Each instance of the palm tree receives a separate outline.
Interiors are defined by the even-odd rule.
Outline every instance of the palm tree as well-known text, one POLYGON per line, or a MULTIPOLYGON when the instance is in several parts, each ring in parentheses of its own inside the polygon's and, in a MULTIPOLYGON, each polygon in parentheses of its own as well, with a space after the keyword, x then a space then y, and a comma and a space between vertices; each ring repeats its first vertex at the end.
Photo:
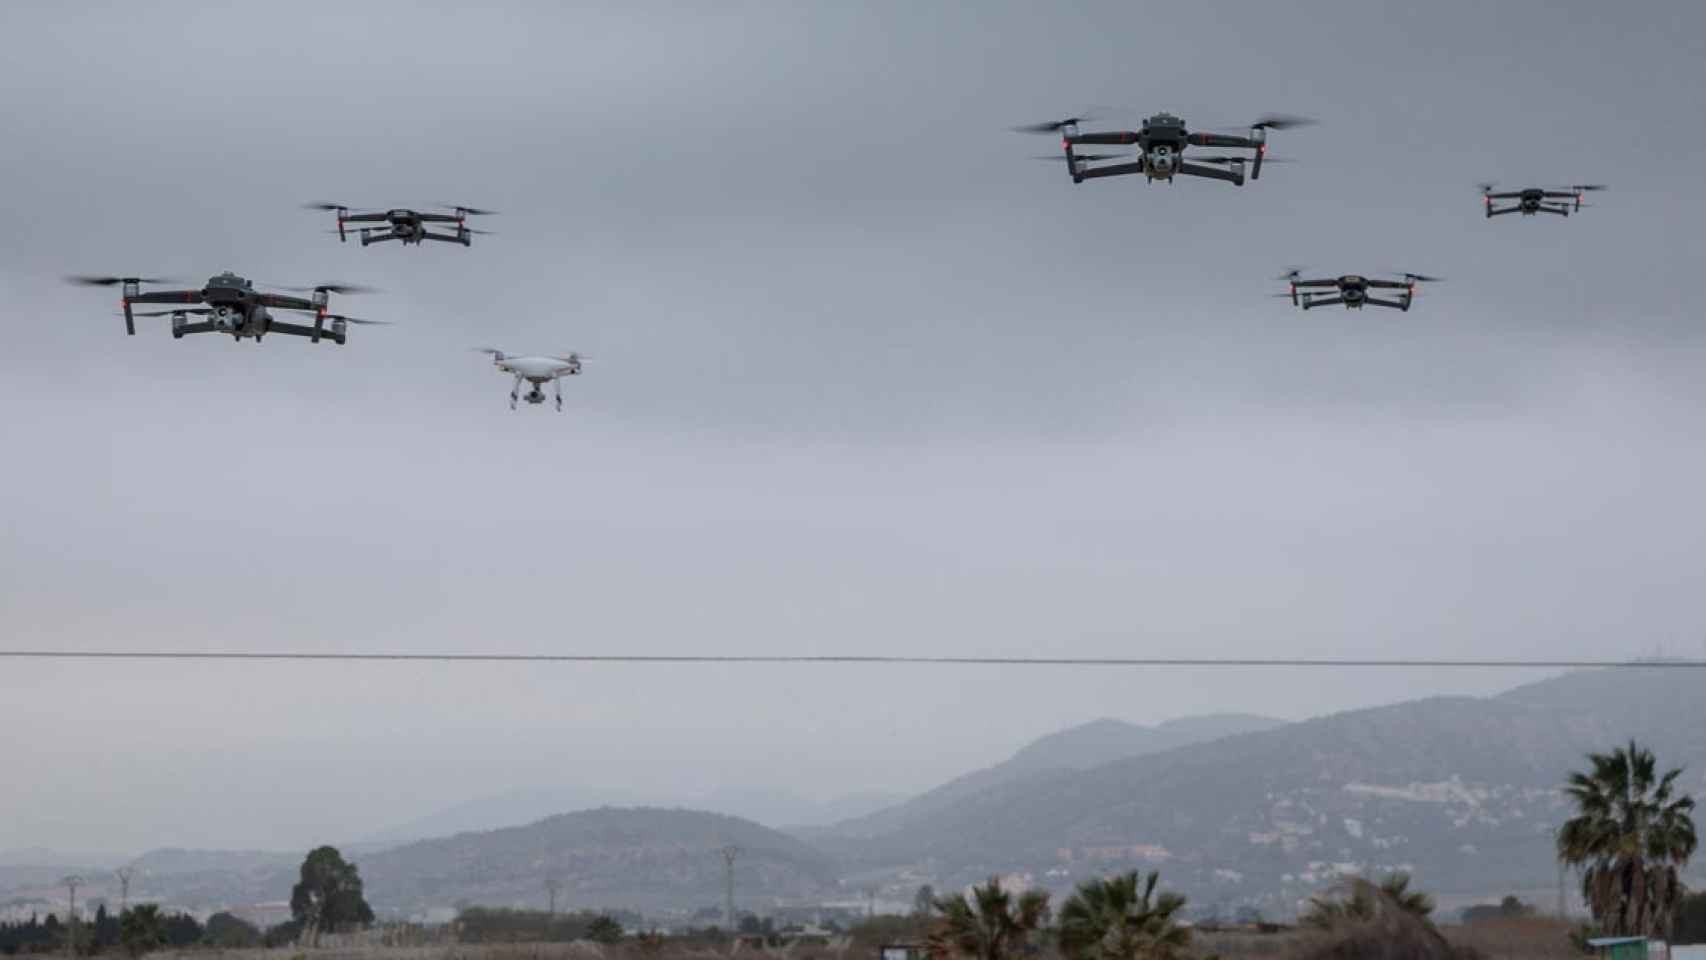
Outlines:
POLYGON ((1570 773, 1565 791, 1577 807, 1577 815, 1564 823, 1557 836, 1557 852, 1561 863, 1580 869, 1583 895, 1601 931, 1614 935, 1665 936, 1682 890, 1677 876, 1698 846, 1691 814, 1695 801, 1687 795, 1677 796, 1674 783, 1683 771, 1679 767, 1657 777, 1654 754, 1632 741, 1606 754, 1588 754, 1591 771, 1570 773))
POLYGON ((1174 920, 1187 901, 1183 896, 1169 892, 1155 893, 1159 873, 1151 871, 1140 889, 1136 870, 1113 877, 1087 880, 1062 906, 1059 917, 1059 941, 1062 953, 1073 960, 1173 960, 1185 953, 1190 943, 1191 931, 1174 920))
POLYGON ((1006 960, 1026 945, 1032 933, 1042 926, 1048 915, 1048 894, 1043 891, 1027 891, 1015 898, 1002 888, 997 877, 991 877, 985 885, 973 887, 969 894, 936 898, 934 904, 937 916, 926 942, 926 951, 931 960, 946 960, 962 956, 985 960, 1006 960))
POLYGON ((1425 920, 1435 907, 1431 897, 1424 892, 1410 889, 1411 876, 1402 870, 1385 875, 1378 883, 1360 877, 1351 879, 1338 886, 1336 896, 1311 898, 1309 910, 1298 920, 1302 925, 1322 929, 1332 929, 1346 925, 1370 922, 1391 912, 1425 920))

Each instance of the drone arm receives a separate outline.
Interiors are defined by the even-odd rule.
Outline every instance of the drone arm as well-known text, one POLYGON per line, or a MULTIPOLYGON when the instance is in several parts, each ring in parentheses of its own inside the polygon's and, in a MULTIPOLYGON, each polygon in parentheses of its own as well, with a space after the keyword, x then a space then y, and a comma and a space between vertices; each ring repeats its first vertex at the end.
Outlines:
POLYGON ((156 291, 139 293, 134 296, 125 298, 127 303, 156 303, 160 304, 201 303, 203 298, 201 290, 178 290, 176 291, 156 291))
POLYGON ((187 324, 176 329, 175 333, 185 335, 213 332, 215 332, 216 325, 209 321, 187 324))
POLYGON ((1233 169, 1225 169, 1186 162, 1181 162, 1178 167, 1178 173, 1187 175, 1226 181, 1241 186, 1244 182, 1244 177, 1241 171, 1233 169))
POLYGON ((356 214, 344 214, 339 219, 344 222, 361 223, 367 223, 388 222, 389 218, 388 214, 384 213, 360 213, 356 214))
POLYGON ((1407 311, 1408 307, 1408 300, 1388 300, 1372 297, 1365 297, 1363 302, 1368 305, 1385 307, 1407 311))
POLYGON ((266 332, 270 334, 281 334, 302 337, 317 341, 324 335, 324 329, 320 324, 310 325, 285 322, 274 319, 268 324, 266 332))
POLYGON ((1366 287, 1371 288, 1394 289, 1407 289, 1411 287, 1411 283, 1407 281, 1400 281, 1372 279, 1366 281, 1366 287))
POLYGON ((1335 297, 1315 299, 1307 299, 1303 300, 1301 306, 1304 311, 1315 307, 1342 304, 1344 301, 1342 297, 1335 297))
POLYGON ((464 242, 460 235, 439 234, 428 231, 423 231, 419 238, 423 240, 430 240, 454 243, 462 243, 464 242))
POLYGON ((1262 145, 1248 137, 1227 135, 1211 133, 1189 133, 1186 138, 1189 144, 1200 146, 1223 147, 1237 147, 1255 149, 1262 145))
POLYGON ((1552 213, 1567 217, 1570 212, 1568 205, 1562 204, 1550 205, 1552 204, 1542 204, 1538 209, 1538 211, 1552 213))
POLYGON ((1515 206, 1500 208, 1488 206, 1486 216, 1489 218, 1502 215, 1519 212, 1521 207, 1515 206))
POLYGON ((255 301, 264 306, 271 308, 315 312, 319 309, 312 301, 297 297, 273 293, 255 293, 255 301))
POLYGON ((1092 133, 1065 136, 1063 140, 1068 145, 1130 145, 1138 142, 1138 134, 1130 131, 1118 131, 1116 132, 1092 133))
POLYGON ((388 230, 384 232, 376 234, 372 234, 368 230, 364 229, 361 236, 361 241, 364 246, 375 243, 391 240, 400 239, 398 235, 393 231, 388 230))
POLYGON ((1091 168, 1078 167, 1074 175, 1075 181, 1124 175, 1140 174, 1144 172, 1144 165, 1142 161, 1117 164, 1091 168))
POLYGON ((1321 280, 1300 280, 1292 281, 1291 285, 1298 288, 1315 287, 1338 287, 1338 281, 1333 279, 1323 279, 1321 280))

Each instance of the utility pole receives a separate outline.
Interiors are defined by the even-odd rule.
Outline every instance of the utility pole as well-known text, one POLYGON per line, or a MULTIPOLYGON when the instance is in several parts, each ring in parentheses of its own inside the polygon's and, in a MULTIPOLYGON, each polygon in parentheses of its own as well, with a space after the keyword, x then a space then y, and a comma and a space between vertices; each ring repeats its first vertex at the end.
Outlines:
POLYGON ((67 958, 76 956, 77 934, 76 891, 78 886, 83 885, 84 881, 80 876, 71 875, 62 879, 61 883, 67 886, 69 894, 69 908, 68 912, 69 926, 69 933, 67 945, 67 958))
POLYGON ((116 870, 116 875, 121 884, 121 915, 128 910, 128 890, 135 871, 133 866, 127 865, 116 870))
POLYGON ((734 909, 734 864, 740 849, 734 845, 724 846, 720 851, 725 862, 725 923, 727 931, 732 935, 736 932, 734 909))
POLYGON ((546 875, 545 884, 549 897, 549 913, 553 918, 556 912, 557 898, 562 885, 561 875, 553 871, 546 875))

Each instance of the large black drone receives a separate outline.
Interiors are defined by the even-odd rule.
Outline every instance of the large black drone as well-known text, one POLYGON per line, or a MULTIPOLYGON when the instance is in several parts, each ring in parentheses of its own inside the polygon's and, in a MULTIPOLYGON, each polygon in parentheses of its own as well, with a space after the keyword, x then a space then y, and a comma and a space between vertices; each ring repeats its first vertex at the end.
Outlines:
POLYGON ((1513 213, 1529 216, 1542 212, 1568 216, 1572 209, 1579 211, 1583 206, 1583 193, 1603 190, 1607 187, 1602 184, 1584 184, 1550 188, 1533 187, 1515 191, 1493 193, 1494 183, 1482 183, 1480 187, 1483 197, 1486 218, 1513 213), (1502 207, 1495 205, 1500 200, 1515 200, 1514 204, 1502 207))
POLYGON ((1309 123, 1304 118, 1270 115, 1250 124, 1248 136, 1189 131, 1183 118, 1160 112, 1142 121, 1139 130, 1081 133, 1078 126, 1088 118, 1078 117, 1014 128, 1020 132, 1061 134, 1065 162, 1074 183, 1097 178, 1141 174, 1150 182, 1160 179, 1170 183, 1179 174, 1221 180, 1241 186, 1245 181, 1245 163, 1250 163, 1250 179, 1258 179, 1266 150, 1266 136, 1268 129, 1284 129, 1309 123), (1119 154, 1080 154, 1074 148, 1081 145, 1135 145, 1140 151, 1134 158, 1119 154), (1236 155, 1184 156, 1188 146, 1253 150, 1251 158, 1236 155), (1090 164, 1110 160, 1125 161, 1097 166, 1090 164))
POLYGON ((1289 282, 1289 293, 1275 296, 1289 297, 1294 305, 1306 310, 1317 307, 1341 304, 1348 309, 1360 309, 1366 305, 1392 308, 1407 312, 1411 306, 1417 282, 1435 282, 1442 278, 1410 273, 1402 273, 1403 280, 1375 279, 1359 275, 1350 275, 1312 280, 1302 280, 1299 269, 1291 269, 1278 278, 1289 282), (1383 299, 1370 293, 1379 290, 1399 290, 1396 299, 1383 299))
POLYGON ((305 204, 308 209, 337 212, 337 233, 341 242, 347 241, 346 224, 359 224, 359 237, 363 246, 395 239, 406 245, 418 245, 427 240, 461 244, 470 247, 472 234, 485 234, 489 232, 468 227, 465 222, 468 216, 489 215, 495 211, 459 206, 450 207, 455 213, 426 213, 400 208, 381 211, 351 213, 349 206, 329 203, 305 204), (428 228, 434 224, 454 224, 454 233, 437 233, 428 228), (380 227, 366 224, 385 224, 380 227))
POLYGON ((70 282, 94 286, 122 285, 121 305, 128 335, 135 335, 134 317, 171 316, 173 338, 199 333, 225 333, 239 341, 247 337, 259 342, 268 332, 303 337, 317 343, 324 337, 342 346, 346 340, 346 325, 384 323, 327 313, 329 293, 360 293, 366 289, 349 285, 324 284, 309 288, 288 288, 310 293, 309 298, 257 291, 251 281, 227 271, 210 278, 203 288, 141 292, 141 284, 169 282, 156 278, 96 276, 73 276, 70 282), (313 325, 290 323, 274 318, 272 310, 298 311, 315 315, 313 325), (137 313, 132 310, 133 304, 179 304, 174 309, 137 313), (207 318, 190 323, 191 315, 207 318))

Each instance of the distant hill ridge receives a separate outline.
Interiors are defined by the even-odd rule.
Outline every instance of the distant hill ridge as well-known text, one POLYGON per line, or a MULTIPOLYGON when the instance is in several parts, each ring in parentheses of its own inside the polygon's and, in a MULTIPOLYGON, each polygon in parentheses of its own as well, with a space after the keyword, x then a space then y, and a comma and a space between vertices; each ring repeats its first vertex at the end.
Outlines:
POLYGON ((1035 777, 1089 769, 1110 762, 1282 726, 1286 721, 1251 714, 1225 713, 1174 719, 1150 727, 1105 717, 1046 735, 1022 747, 1001 764, 967 773, 910 800, 880 811, 822 828, 797 830, 797 834, 807 839, 860 837, 880 835, 947 811, 981 792, 1035 777))
POLYGON ((1694 792, 1706 787, 1706 679, 1691 669, 1576 672, 1488 698, 1436 697, 1317 718, 1077 769, 1023 776, 962 794, 936 809, 914 808, 914 816, 816 836, 818 843, 860 869, 927 863, 945 884, 1016 869, 1061 879, 1136 866, 1160 866, 1168 880, 1201 903, 1265 902, 1275 912, 1293 910, 1298 899, 1332 881, 1340 864, 1370 870, 1409 867, 1425 889, 1484 893, 1555 884, 1552 832, 1568 813, 1557 787, 1589 750, 1606 750, 1635 738, 1654 750, 1663 764, 1688 768, 1681 785, 1694 792))
POLYGON ((792 898, 812 896, 834 889, 838 874, 833 860, 799 840, 753 822, 726 815, 684 809, 607 807, 549 817, 528 825, 422 841, 364 856, 359 864, 374 907, 407 910, 466 901, 489 905, 542 906, 546 904, 546 878, 555 874, 563 883, 559 906, 651 909, 688 903, 719 904, 725 871, 719 849, 732 844, 741 850, 736 863, 736 884, 743 897, 792 898))

